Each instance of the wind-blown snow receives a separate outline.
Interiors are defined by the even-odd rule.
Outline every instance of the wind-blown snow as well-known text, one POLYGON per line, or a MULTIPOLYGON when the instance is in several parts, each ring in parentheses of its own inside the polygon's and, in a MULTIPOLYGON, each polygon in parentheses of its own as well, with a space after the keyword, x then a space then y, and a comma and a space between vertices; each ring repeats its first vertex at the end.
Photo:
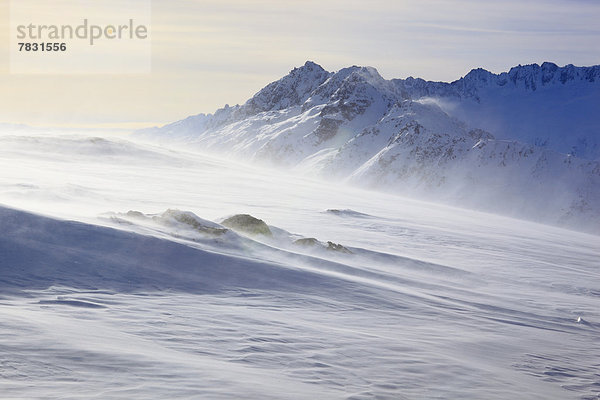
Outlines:
POLYGON ((600 66, 586 67, 564 66, 547 63, 514 67, 508 72, 496 74, 478 68, 453 83, 431 82, 413 78, 386 80, 372 67, 349 67, 332 74, 311 61, 279 80, 270 84, 242 105, 220 109, 213 115, 201 115, 158 128, 139 131, 137 136, 173 146, 178 145, 207 152, 216 152, 227 157, 293 169, 309 175, 345 181, 356 185, 468 208, 472 208, 597 233, 600 225, 600 112, 600 66))
MULTIPOLYGON (((445 398, 478 399, 593 399, 599 395, 600 251, 598 236, 316 181, 215 158, 107 137, 2 135, 0 139, 0 355, 0 393, 7 398, 115 398, 390 399, 445 398), (233 214, 249 214, 266 222, 271 234, 247 233, 220 224, 233 214)), ((418 113, 418 103, 406 105, 418 113)))

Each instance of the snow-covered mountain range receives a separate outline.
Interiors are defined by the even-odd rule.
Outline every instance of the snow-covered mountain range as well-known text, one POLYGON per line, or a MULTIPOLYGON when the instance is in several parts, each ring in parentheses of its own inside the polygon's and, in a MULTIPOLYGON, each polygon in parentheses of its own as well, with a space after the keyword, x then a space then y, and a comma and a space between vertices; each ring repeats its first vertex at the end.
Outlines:
POLYGON ((385 80, 374 68, 354 66, 332 73, 311 61, 277 81, 271 83, 242 105, 226 106, 212 114, 200 114, 162 127, 136 131, 136 136, 175 145, 179 144, 244 160, 274 165, 370 188, 560 225, 600 233, 600 66, 586 67, 564 66, 548 63, 519 66, 498 75, 478 68, 453 83, 433 82, 413 78, 385 80))

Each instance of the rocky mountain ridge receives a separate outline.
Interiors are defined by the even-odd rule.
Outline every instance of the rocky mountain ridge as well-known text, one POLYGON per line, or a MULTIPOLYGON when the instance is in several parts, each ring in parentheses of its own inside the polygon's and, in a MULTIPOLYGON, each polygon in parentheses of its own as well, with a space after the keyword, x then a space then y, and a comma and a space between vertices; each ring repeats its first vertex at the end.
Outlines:
POLYGON ((513 67, 509 72, 498 74, 475 68, 464 77, 451 83, 431 82, 413 78, 386 80, 372 67, 349 67, 333 73, 312 62, 308 62, 281 79, 268 85, 244 104, 220 109, 214 114, 202 114, 162 127, 137 132, 138 136, 172 144, 178 143, 238 159, 289 168, 330 179, 343 180, 366 187, 478 209, 593 231, 600 225, 600 113, 592 111, 600 106, 600 66, 589 67, 559 66, 549 63, 513 67))

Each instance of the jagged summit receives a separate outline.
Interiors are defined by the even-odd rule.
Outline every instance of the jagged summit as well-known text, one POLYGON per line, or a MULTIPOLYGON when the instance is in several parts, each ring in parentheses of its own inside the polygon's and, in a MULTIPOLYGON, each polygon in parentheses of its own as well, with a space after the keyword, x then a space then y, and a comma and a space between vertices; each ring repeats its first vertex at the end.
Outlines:
POLYGON ((311 75, 316 74, 329 73, 322 66, 310 60, 305 62, 303 66, 293 68, 289 75, 295 74, 300 76, 303 75, 311 75))
POLYGON ((571 64, 561 67, 551 62, 545 62, 540 65, 536 64, 520 65, 513 67, 507 72, 503 72, 499 74, 495 74, 482 68, 477 68, 472 70, 464 77, 452 83, 460 85, 461 81, 479 82, 486 85, 493 84, 500 86, 511 85, 534 91, 545 86, 549 86, 559 84, 563 85, 569 82, 586 82, 593 83, 600 80, 600 66, 584 67, 577 67, 571 64))
POLYGON ((244 105, 247 109, 247 114, 254 114, 258 112, 270 110, 280 110, 292 106, 301 104, 307 99, 311 92, 324 82, 331 74, 312 61, 308 61, 302 66, 294 69, 287 75, 279 80, 268 85, 254 96, 244 105))

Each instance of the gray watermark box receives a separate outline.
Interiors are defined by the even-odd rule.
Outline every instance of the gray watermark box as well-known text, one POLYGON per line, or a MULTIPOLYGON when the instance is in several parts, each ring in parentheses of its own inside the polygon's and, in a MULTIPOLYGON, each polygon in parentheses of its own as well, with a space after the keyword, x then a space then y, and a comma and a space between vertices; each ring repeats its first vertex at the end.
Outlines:
POLYGON ((10 72, 29 74, 131 74, 151 72, 151 0, 10 0, 10 72))

